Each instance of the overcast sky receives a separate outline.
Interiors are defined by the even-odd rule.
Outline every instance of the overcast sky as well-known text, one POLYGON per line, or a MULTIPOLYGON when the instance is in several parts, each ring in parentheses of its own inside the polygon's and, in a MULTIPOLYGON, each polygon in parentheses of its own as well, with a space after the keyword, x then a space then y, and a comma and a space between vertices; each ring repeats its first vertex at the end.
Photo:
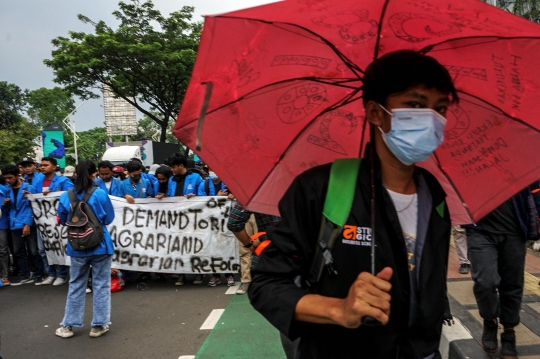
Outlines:
MULTIPOLYGON (((111 13, 119 8, 117 0, 0 0, 0 80, 15 84, 22 88, 31 90, 43 87, 51 88, 58 85, 53 82, 53 75, 52 70, 43 64, 43 59, 50 58, 53 47, 50 41, 59 36, 67 36, 69 31, 93 32, 93 27, 78 20, 77 15, 82 14, 94 21, 104 20, 110 27, 118 23, 111 13)), ((221 13, 271 2, 276 0, 154 0, 155 7, 165 16, 172 12, 180 9, 186 5, 195 7, 195 20, 201 20, 203 15, 221 13)), ((102 99, 97 100, 90 100, 83 104, 72 118, 76 121, 77 132, 104 126, 104 114, 102 106, 102 99)), ((82 100, 76 99, 76 105, 80 104, 82 100)))

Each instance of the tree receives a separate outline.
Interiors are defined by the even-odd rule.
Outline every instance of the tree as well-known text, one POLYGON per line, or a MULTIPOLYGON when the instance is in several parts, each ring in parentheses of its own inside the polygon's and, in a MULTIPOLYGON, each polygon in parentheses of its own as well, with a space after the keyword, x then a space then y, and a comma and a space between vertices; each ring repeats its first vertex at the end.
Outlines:
POLYGON ((28 105, 27 115, 41 128, 44 128, 54 123, 59 123, 69 114, 75 109, 75 103, 70 93, 60 87, 56 87, 49 89, 43 87, 29 92, 27 97, 28 105))
POLYGON ((52 53, 52 59, 43 62, 54 70, 56 82, 64 85, 67 90, 83 99, 100 97, 92 90, 101 89, 103 84, 108 85, 115 95, 127 101, 158 124, 161 131, 160 141, 165 142, 170 120, 176 117, 185 94, 194 63, 202 25, 191 21, 194 8, 186 6, 166 17, 162 16, 150 0, 141 4, 137 0, 133 0, 130 4, 120 1, 119 6, 120 10, 112 13, 120 21, 120 25, 115 31, 102 21, 95 23, 83 15, 79 15, 80 20, 94 26, 95 33, 69 32, 69 38, 59 37, 52 41, 55 48, 52 53))
MULTIPOLYGON (((109 139, 106 132, 106 128, 103 127, 99 128, 95 128, 87 131, 77 132, 79 138, 77 141, 78 156, 79 160, 85 159, 91 160, 97 163, 101 161, 103 155, 106 150, 106 144, 109 139)), ((73 144, 69 150, 69 151, 73 152, 73 144)))
POLYGON ((24 157, 35 155, 34 149, 37 145, 34 140, 39 136, 40 131, 36 126, 25 118, 21 116, 21 118, 15 123, 8 125, 4 123, 0 126, 0 165, 3 165, 16 163, 24 157))
POLYGON ((501 8, 514 14, 522 17, 528 20, 535 22, 540 23, 540 0, 495 0, 495 5, 501 8))
MULTIPOLYGON (((137 128, 137 135, 131 136, 130 135, 130 139, 134 141, 153 140, 153 138, 160 129, 158 125, 149 117, 145 115, 142 119, 138 121, 137 128)), ((170 143, 175 143, 182 144, 172 133, 172 128, 175 122, 170 122, 167 129, 166 140, 165 142, 170 143)), ((158 115, 157 113, 154 115, 158 115)))
POLYGON ((27 103, 26 100, 26 93, 18 86, 4 81, 0 81, 0 121, 1 127, 8 126, 19 122, 23 119, 22 114, 24 111, 27 103))

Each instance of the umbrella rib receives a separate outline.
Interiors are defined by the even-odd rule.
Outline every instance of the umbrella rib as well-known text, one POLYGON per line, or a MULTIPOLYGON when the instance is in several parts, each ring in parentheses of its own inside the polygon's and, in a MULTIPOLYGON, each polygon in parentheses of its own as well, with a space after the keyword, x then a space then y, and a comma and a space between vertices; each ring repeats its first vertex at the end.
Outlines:
POLYGON ((465 202, 461 194, 450 177, 442 167, 439 159, 436 153, 433 153, 433 156, 436 162, 438 168, 448 181, 450 185, 451 185, 462 204, 473 223, 475 225, 475 221, 473 216, 469 208, 465 202))
MULTIPOLYGON (((281 161, 299 137, 301 137, 314 122, 318 118, 322 115, 335 109, 351 102, 350 98, 354 97, 361 89, 357 89, 357 90, 346 96, 335 104, 322 111, 304 126, 303 130, 298 133, 290 143, 283 153, 275 163, 273 167, 264 178, 261 182, 261 184, 264 184, 268 178, 273 172, 276 167, 281 161)), ((256 197, 263 185, 257 187, 257 190, 253 194, 252 199, 256 197)))
MULTIPOLYGON (((435 44, 429 45, 419 50, 420 53, 425 54, 429 52, 435 52, 438 50, 434 50, 435 47, 456 41, 472 39, 494 39, 490 42, 495 42, 498 40, 506 40, 529 39, 540 39, 540 36, 516 36, 512 37, 496 36, 482 36, 471 36, 455 38, 446 40, 435 44)), ((479 44, 469 44, 461 46, 455 48, 463 48, 471 46, 475 46, 479 44)), ((444 49, 439 51, 445 51, 444 49)))
POLYGON ((387 7, 389 3, 390 0, 386 0, 382 9, 381 15, 378 26, 377 38, 374 53, 374 59, 375 61, 378 57, 380 45, 382 27, 383 25, 383 20, 386 13, 387 7))
MULTIPOLYGON (((528 123, 516 117, 510 115, 504 111, 499 107, 492 104, 479 97, 462 90, 458 90, 458 93, 459 92, 476 99, 481 102, 488 105, 486 107, 482 106, 483 107, 488 110, 492 110, 492 108, 493 108, 497 109, 500 113, 509 118, 537 132, 540 132, 540 130, 528 123)), ((468 101, 465 99, 462 100, 475 104, 471 101, 468 101)))
POLYGON ((331 42, 315 32, 305 27, 296 24, 284 22, 277 22, 269 21, 258 19, 254 19, 241 17, 229 16, 216 16, 216 18, 240 19, 245 20, 255 21, 272 25, 278 27, 283 30, 291 32, 290 30, 284 29, 275 24, 283 24, 298 28, 303 30, 313 35, 321 40, 325 44, 331 48, 336 54, 357 77, 361 80, 361 76, 355 71, 358 71, 362 74, 366 73, 353 62, 347 58, 344 54, 339 51, 335 45, 331 43, 331 42))
MULTIPOLYGON (((254 90, 249 92, 233 101, 229 102, 214 109, 213 109, 205 114, 208 115, 240 101, 253 94, 269 87, 295 81, 310 81, 328 84, 351 89, 358 89, 358 87, 342 85, 341 83, 345 83, 354 81, 358 81, 357 79, 351 80, 347 79, 343 79, 343 81, 334 82, 330 81, 323 81, 324 79, 312 77, 299 77, 301 78, 296 78, 279 81, 260 87, 254 90)), ((189 124, 198 120, 199 119, 195 118, 182 125, 185 126, 189 124)))

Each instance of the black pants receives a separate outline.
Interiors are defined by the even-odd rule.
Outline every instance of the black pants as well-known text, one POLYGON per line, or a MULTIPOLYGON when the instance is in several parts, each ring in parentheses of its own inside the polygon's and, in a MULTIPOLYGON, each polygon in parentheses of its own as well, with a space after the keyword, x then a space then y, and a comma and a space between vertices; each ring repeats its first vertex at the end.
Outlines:
POLYGON ((506 327, 513 327, 520 323, 520 313, 524 283, 524 274, 526 250, 526 240, 518 235, 499 235, 467 228, 468 257, 471 263, 471 271, 474 284, 473 290, 481 317, 486 320, 500 319, 500 323, 506 327))

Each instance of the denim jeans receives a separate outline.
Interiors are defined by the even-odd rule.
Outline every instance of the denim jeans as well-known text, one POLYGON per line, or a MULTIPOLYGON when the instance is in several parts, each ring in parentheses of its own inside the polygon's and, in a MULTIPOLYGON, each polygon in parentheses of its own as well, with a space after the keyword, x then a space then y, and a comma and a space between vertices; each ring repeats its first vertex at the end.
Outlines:
POLYGON ((97 256, 79 257, 71 257, 70 278, 64 318, 61 324, 63 326, 68 326, 81 327, 83 324, 87 283, 90 271, 92 271, 93 311, 93 319, 91 323, 91 327, 107 325, 110 324, 111 300, 111 293, 110 289, 111 277, 110 271, 112 262, 112 255, 95 255, 97 256))
POLYGON ((55 278, 60 278, 64 279, 67 277, 67 273, 68 267, 64 265, 54 265, 56 264, 49 265, 44 246, 43 240, 40 233, 37 231, 38 243, 38 249, 44 265, 45 270, 48 276, 55 278))
POLYGON ((12 237, 14 249, 14 256, 18 264, 21 278, 30 278, 30 273, 26 251, 27 248, 34 262, 35 270, 35 275, 37 279, 41 279, 43 276, 43 272, 44 268, 41 256, 39 255, 37 239, 37 235, 36 228, 32 227, 29 236, 22 236, 22 229, 12 230, 12 237))
POLYGON ((492 320, 500 318, 500 323, 506 327, 514 327, 520 323, 520 313, 524 282, 524 274, 526 251, 526 241, 522 236, 514 235, 501 235, 493 234, 483 231, 478 231, 467 228, 468 257, 471 263, 471 272, 474 283, 473 290, 481 317, 486 320, 492 320))
POLYGON ((0 230, 0 278, 8 278, 9 255, 8 238, 9 230, 0 230))

